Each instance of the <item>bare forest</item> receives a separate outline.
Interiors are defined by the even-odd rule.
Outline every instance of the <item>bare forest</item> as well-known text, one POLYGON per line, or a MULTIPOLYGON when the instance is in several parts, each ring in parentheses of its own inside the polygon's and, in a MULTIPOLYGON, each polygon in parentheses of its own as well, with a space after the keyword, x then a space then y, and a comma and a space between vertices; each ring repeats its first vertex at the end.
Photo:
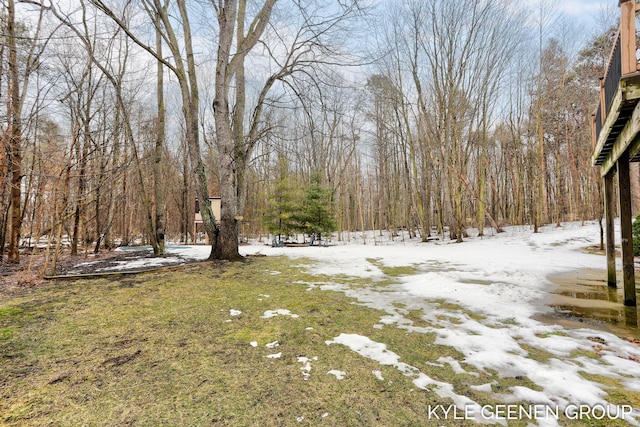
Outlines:
POLYGON ((36 250, 54 267, 60 253, 82 254, 110 250, 122 245, 149 244, 161 256, 169 243, 211 243, 211 259, 237 259, 242 240, 299 232, 292 220, 304 213, 304 207, 319 202, 331 218, 318 230, 340 241, 361 230, 405 231, 424 241, 436 236, 463 242, 468 228, 495 233, 506 225, 541 225, 603 218, 601 181, 591 161, 592 143, 589 123, 599 92, 599 80, 610 52, 616 21, 603 15, 599 25, 580 26, 556 9, 557 2, 541 0, 525 11, 521 2, 505 0, 408 0, 404 1, 326 0, 2 0, 0 8, 0 257, 3 263, 18 263, 36 250), (200 203, 202 224, 194 225, 196 201, 221 196, 219 219, 206 203, 200 203))

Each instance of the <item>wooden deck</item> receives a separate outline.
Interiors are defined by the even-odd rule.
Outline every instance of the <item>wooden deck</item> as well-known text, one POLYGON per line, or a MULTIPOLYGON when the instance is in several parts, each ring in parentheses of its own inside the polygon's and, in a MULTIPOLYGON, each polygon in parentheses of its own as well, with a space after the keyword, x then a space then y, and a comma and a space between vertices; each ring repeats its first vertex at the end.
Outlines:
POLYGON ((629 151, 631 161, 640 161, 640 140, 637 136, 640 132, 640 72, 636 72, 621 78, 618 88, 613 98, 596 142, 593 158, 594 165, 600 167, 603 176, 610 171, 623 151, 629 151))
POLYGON ((615 253, 614 219, 616 215, 615 188, 617 175, 618 201, 617 206, 620 219, 620 244, 622 251, 622 267, 624 290, 624 304, 628 306, 637 306, 636 295, 632 226, 630 162, 640 160, 640 64, 638 60, 640 28, 636 29, 636 23, 640 17, 640 3, 636 0, 619 0, 621 14, 620 24, 609 59, 605 73, 600 83, 600 101, 597 109, 592 118, 592 133, 594 145, 593 163, 600 168, 601 175, 604 179, 605 230, 607 243, 607 281, 610 287, 617 287, 615 253))

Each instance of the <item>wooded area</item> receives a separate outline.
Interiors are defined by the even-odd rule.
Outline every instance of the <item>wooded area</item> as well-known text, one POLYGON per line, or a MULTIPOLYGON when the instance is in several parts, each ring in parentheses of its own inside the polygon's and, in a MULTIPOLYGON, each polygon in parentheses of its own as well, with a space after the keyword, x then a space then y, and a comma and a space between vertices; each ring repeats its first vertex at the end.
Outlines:
POLYGON ((532 11, 503 0, 431 0, 381 3, 374 7, 365 1, 231 0, 188 1, 184 0, 74 0, 67 3, 5 0, 1 3, 0 96, 2 107, 0 165, 0 256, 3 262, 19 262, 21 253, 40 244, 53 263, 62 246, 74 253, 137 243, 152 244, 156 255, 163 255, 166 241, 193 243, 194 200, 222 196, 221 218, 214 218, 206 203, 202 205, 203 222, 212 246, 211 259, 237 259, 240 226, 246 238, 281 232, 282 208, 315 185, 327 193, 326 206, 332 207, 338 239, 348 238, 342 231, 405 230, 426 241, 432 231, 462 242, 466 227, 499 229, 506 224, 540 224, 603 218, 601 180, 591 162, 592 143, 589 124, 615 31, 616 19, 588 32, 585 44, 578 43, 552 1, 540 0, 532 11))

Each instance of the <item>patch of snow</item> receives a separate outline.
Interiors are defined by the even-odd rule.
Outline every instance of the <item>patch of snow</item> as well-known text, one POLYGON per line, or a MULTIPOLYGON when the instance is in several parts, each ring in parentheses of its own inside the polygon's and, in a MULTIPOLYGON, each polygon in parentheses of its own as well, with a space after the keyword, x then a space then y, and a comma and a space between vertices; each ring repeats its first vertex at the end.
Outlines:
POLYGON ((232 309, 230 309, 229 312, 230 316, 237 316, 243 313, 241 312, 243 311, 232 309))
POLYGON ((325 341, 326 345, 337 344, 341 344, 363 356, 378 362, 383 365, 398 365, 400 357, 394 352, 387 350, 386 345, 382 343, 375 342, 364 336, 356 334, 347 334, 343 333, 332 340, 325 341))
POLYGON ((382 372, 379 370, 373 370, 372 372, 377 379, 381 381, 385 380, 384 379, 383 375, 382 377, 382 372))
POLYGON ((448 356, 450 357, 439 357, 438 362, 446 363, 450 365, 453 370, 455 374, 466 374, 474 376, 479 376, 479 374, 475 372, 469 372, 462 368, 462 367, 459 362, 452 357, 448 356))
POLYGON ((310 372, 312 369, 311 365, 311 361, 317 361, 319 357, 315 356, 311 359, 303 356, 299 356, 297 359, 299 363, 302 363, 303 365, 300 369, 302 372, 303 378, 305 381, 310 379, 310 372))
POLYGON ((282 354, 281 352, 273 354, 272 354, 265 356, 266 358, 273 359, 281 358, 282 354))
POLYGON ((487 393, 491 393, 492 391, 492 383, 486 383, 488 384, 484 384, 475 386, 470 386, 471 389, 478 391, 487 393))
POLYGON ((326 373, 329 375, 333 375, 335 376, 337 380, 343 380, 346 374, 346 372, 338 370, 331 370, 326 373))
POLYGON ((332 340, 325 341, 326 345, 339 344, 344 345, 362 356, 378 362, 383 365, 389 365, 394 367, 406 376, 414 377, 413 383, 420 389, 426 390, 429 385, 435 385, 437 394, 441 397, 446 398, 451 398, 459 408, 474 407, 474 413, 480 414, 481 406, 467 397, 456 394, 453 390, 453 386, 450 384, 434 380, 425 374, 421 372, 415 367, 400 361, 400 356, 393 352, 387 349, 385 344, 373 341, 367 337, 356 334, 347 334, 343 333, 332 340))
POLYGON ((250 345, 255 348, 256 347, 258 347, 258 342, 254 341, 250 342, 250 345))
POLYGON ((290 310, 282 309, 278 309, 274 310, 268 310, 264 312, 263 316, 260 316, 260 318, 270 318, 275 317, 280 315, 283 316, 289 316, 293 318, 297 318, 300 317, 296 314, 292 314, 290 310))
POLYGON ((264 345, 268 348, 272 349, 279 346, 279 341, 275 341, 264 345))

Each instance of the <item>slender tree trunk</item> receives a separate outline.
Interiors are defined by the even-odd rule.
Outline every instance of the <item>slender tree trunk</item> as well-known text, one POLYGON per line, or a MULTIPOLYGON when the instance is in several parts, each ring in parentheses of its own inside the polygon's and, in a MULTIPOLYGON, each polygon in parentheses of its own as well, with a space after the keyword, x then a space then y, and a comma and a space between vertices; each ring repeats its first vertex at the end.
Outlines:
MULTIPOLYGON (((9 198, 8 175, 8 144, 9 132, 3 131, 0 137, 0 262, 3 262, 4 250, 5 246, 8 221, 9 198)), ((10 98, 7 96, 6 109, 6 117, 11 117, 11 105, 10 98)), ((4 43, 0 43, 0 58, 4 58, 7 45, 4 43)), ((5 70, 4 68, 5 62, 0 59, 0 76, 4 75, 5 70)), ((9 34, 8 29, 4 26, 0 26, 0 30, 5 31, 9 34)), ((0 23, 5 23, 2 19, 0 23)))
MULTIPOLYGON (((89 121, 88 117, 89 112, 87 112, 85 125, 85 129, 82 150, 80 150, 79 143, 76 149, 76 158, 80 165, 77 188, 76 205, 74 214, 74 218, 71 249, 71 254, 76 256, 78 247, 80 230, 80 225, 82 212, 83 198, 85 190, 85 178, 87 158, 87 152, 88 138, 90 134, 89 121)), ((77 127, 74 131, 75 136, 77 133, 77 127)))
POLYGON ((10 215, 11 221, 8 252, 8 260, 16 263, 20 262, 19 249, 19 244, 22 220, 21 209, 22 154, 22 141, 21 102, 19 88, 20 83, 17 54, 15 20, 15 9, 14 0, 8 0, 7 7, 7 25, 9 52, 9 71, 11 107, 9 124, 9 150, 10 178, 10 215))
MULTIPOLYGON (((155 217, 155 236, 154 255, 161 256, 166 254, 165 243, 165 217, 164 215, 165 207, 163 177, 162 175, 165 138, 165 118, 164 87, 164 67, 162 61, 157 61, 157 131, 155 147, 155 153, 153 173, 154 177, 154 197, 155 201, 154 205, 155 217)), ((160 23, 158 22, 156 28, 156 50, 161 57, 162 55, 162 37, 158 28, 160 23)), ((159 20, 159 16, 155 19, 159 20)))

